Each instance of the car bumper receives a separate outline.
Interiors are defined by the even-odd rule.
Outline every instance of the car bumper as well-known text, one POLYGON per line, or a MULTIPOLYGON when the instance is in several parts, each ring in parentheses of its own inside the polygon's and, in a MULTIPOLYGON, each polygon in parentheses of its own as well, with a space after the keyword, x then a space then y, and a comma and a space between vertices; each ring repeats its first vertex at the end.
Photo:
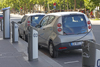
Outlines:
POLYGON ((55 49, 58 51, 70 50, 77 49, 81 49, 82 48, 82 44, 72 46, 70 42, 65 42, 67 43, 61 43, 55 46, 55 49))

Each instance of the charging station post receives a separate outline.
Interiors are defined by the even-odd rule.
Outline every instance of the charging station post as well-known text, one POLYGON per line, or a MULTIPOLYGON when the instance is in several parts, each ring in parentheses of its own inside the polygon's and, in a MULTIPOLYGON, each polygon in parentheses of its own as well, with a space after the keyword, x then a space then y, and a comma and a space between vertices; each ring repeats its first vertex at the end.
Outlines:
POLYGON ((18 26, 16 22, 12 21, 12 41, 13 43, 17 43, 18 41, 18 26))
POLYGON ((1 31, 3 31, 3 19, 0 20, 1 26, 1 31))
POLYGON ((28 60, 30 61, 39 59, 38 58, 38 32, 36 30, 35 31, 31 25, 29 28, 28 43, 28 60))
POLYGON ((100 67, 100 45, 99 45, 94 42, 88 41, 84 41, 84 44, 82 46, 82 67, 100 67))
POLYGON ((3 38, 6 39, 10 39, 10 7, 5 8, 1 9, 3 10, 3 38))

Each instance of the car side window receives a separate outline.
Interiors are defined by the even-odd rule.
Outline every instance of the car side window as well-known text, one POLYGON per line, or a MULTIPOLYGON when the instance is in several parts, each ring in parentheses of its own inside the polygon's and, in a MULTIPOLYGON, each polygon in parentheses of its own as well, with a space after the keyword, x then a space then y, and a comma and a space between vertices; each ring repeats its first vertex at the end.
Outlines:
POLYGON ((55 16, 50 16, 48 23, 49 24, 54 20, 55 16))
POLYGON ((27 16, 24 16, 21 21, 22 22, 24 22, 26 20, 27 16))
POLYGON ((49 16, 45 16, 42 20, 41 22, 41 26, 44 26, 48 24, 49 16))

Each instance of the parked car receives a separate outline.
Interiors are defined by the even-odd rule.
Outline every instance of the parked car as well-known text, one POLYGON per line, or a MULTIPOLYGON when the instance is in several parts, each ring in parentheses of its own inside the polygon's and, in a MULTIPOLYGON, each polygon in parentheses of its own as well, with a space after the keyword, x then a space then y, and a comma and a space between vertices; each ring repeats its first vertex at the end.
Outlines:
POLYGON ((3 18, 3 14, 0 14, 0 24, 3 18))
POLYGON ((3 19, 3 15, 1 13, 0 15, 0 19, 3 19))
POLYGON ((78 12, 58 12, 56 13, 52 13, 48 14, 45 16, 44 17, 40 22, 39 24, 35 26, 35 28, 38 32, 39 39, 38 43, 39 41, 39 46, 45 47, 48 48, 50 53, 51 57, 56 57, 58 56, 58 52, 67 50, 80 49, 81 49, 81 47, 83 43, 84 39, 85 40, 95 41, 95 38, 92 31, 91 23, 90 21, 84 13, 78 12))
POLYGON ((24 40, 28 41, 28 26, 33 25, 31 26, 35 27, 45 15, 44 13, 36 13, 32 14, 28 14, 24 15, 22 19, 20 19, 22 20, 18 22, 19 24, 18 23, 19 27, 18 29, 19 33, 19 37, 23 38, 24 40))

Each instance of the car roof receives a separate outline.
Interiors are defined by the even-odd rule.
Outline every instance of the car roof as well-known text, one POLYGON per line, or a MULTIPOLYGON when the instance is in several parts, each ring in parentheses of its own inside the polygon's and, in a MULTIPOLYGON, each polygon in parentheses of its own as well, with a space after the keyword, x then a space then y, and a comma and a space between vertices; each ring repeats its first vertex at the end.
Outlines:
POLYGON ((3 14, 0 14, 0 16, 3 16, 3 14))
POLYGON ((46 15, 50 15, 61 16, 72 14, 83 14, 85 13, 77 12, 58 12, 54 13, 50 13, 46 15))
POLYGON ((26 14, 24 15, 29 16, 40 15, 45 15, 45 13, 33 13, 31 14, 26 14))
POLYGON ((1 12, 0 15, 3 15, 1 12))

